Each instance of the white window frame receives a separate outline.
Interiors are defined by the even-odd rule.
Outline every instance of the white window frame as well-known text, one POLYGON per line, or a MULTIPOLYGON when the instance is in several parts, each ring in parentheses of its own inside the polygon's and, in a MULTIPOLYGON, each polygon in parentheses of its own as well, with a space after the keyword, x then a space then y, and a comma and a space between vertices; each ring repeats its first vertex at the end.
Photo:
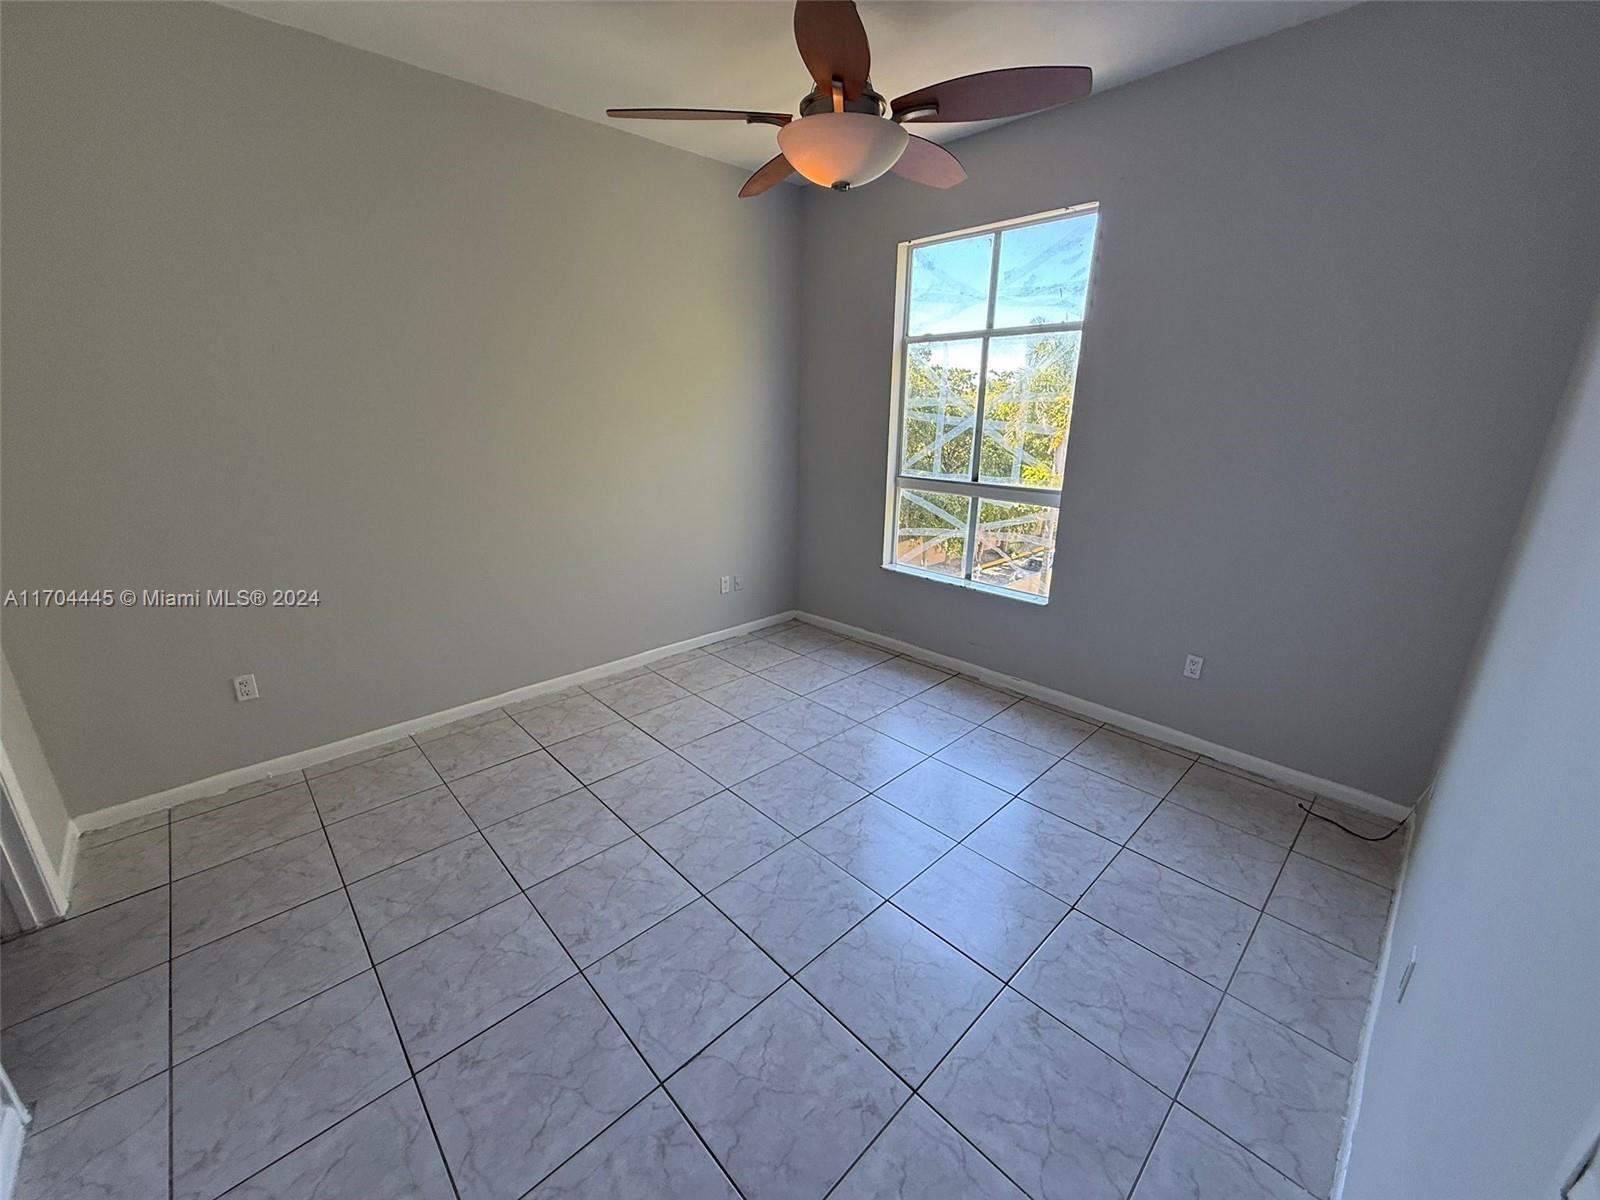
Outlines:
MULTIPOLYGON (((1048 605, 1049 597, 1004 588, 974 580, 978 516, 981 498, 1054 506, 1057 511, 1057 538, 1059 542, 1063 488, 1034 488, 978 482, 987 380, 989 341, 997 337, 1058 332, 1079 332, 1078 379, 1081 373, 1085 327, 1092 304, 1099 245, 1099 223, 1091 250, 1090 283, 1082 321, 994 329, 1002 232, 1099 211, 1098 201, 1081 204, 899 243, 897 261, 895 341, 893 354, 883 552, 884 570, 1037 605, 1048 605), (901 474, 907 353, 912 344, 957 340, 980 340, 978 391, 975 411, 972 477, 966 481, 901 474), (918 335, 909 334, 912 255, 921 247, 994 233, 988 304, 983 329, 918 335), (970 496, 964 574, 960 579, 896 562, 897 494, 903 488, 970 496)), ((1073 407, 1075 412, 1079 393, 1075 386, 1073 407)))

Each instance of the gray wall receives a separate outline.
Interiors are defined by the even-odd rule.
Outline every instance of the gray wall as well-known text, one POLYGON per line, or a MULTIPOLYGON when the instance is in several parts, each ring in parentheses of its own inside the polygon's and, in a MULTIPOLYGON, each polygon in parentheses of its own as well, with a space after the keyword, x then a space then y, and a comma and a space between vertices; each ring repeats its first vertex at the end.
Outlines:
POLYGON ((1600 276, 1599 5, 1366 5, 958 143, 970 180, 942 194, 891 178, 855 194, 807 190, 802 215, 805 282, 801 361, 801 607, 1015 674, 1258 756, 1409 804, 1425 785, 1600 276), (1084 344, 1052 603, 1042 609, 890 573, 879 569, 897 242, 1088 200, 1102 202, 1096 284, 1084 344), (1207 657, 1201 683, 1179 677, 1188 651, 1207 657))
POLYGON ((6 611, 3 644, 71 810, 82 812, 789 608, 794 595, 796 194, 739 202, 741 171, 234 12, 203 5, 5 4, 3 23, 3 571, 7 587, 318 587, 323 606, 311 611, 6 611), (264 699, 235 704, 228 679, 255 671, 264 699), (741 573, 745 590, 723 599, 716 578, 741 573))
POLYGON ((1600 926, 1596 906, 1600 876, 1600 794, 1593 748, 1600 721, 1600 313, 1598 308, 1585 362, 1577 365, 1571 401, 1554 435, 1483 651, 1452 730, 1435 790, 1415 838, 1395 918, 1347 1170, 1344 1200, 1491 1200, 1557 1196, 1583 1145, 1600 1135, 1600 1041, 1594 1020, 1600 987, 1600 926), (1395 987, 1414 946, 1418 962, 1403 1005, 1395 1003, 1395 987))

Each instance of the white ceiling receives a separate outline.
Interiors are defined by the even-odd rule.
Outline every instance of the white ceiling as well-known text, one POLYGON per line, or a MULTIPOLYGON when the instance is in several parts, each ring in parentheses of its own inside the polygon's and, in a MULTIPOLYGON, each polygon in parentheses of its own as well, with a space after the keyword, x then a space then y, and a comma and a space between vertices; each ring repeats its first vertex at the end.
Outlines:
MULTIPOLYGON (((793 43, 792 4, 776 2, 599 2, 412 0, 225 0, 229 7, 588 119, 605 122, 606 107, 700 107, 793 111, 811 84, 793 43)), ((1083 2, 869 2, 858 4, 871 43, 874 86, 888 98, 946 78, 994 68, 1035 64, 1081 64, 1093 67, 1097 92, 1349 6, 1351 0, 1219 0, 1083 2)), ((774 154, 774 128, 730 122, 614 122, 643 137, 752 170, 774 154)), ((926 126, 918 131, 945 143, 989 125, 926 126)))

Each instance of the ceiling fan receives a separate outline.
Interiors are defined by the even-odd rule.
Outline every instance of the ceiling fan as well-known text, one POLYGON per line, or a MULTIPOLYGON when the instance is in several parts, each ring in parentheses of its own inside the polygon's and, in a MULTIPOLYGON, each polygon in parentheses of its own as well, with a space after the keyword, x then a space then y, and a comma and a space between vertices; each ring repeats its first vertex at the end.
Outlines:
POLYGON ((890 171, 930 187, 949 188, 966 178, 965 170, 950 151, 903 128, 906 124, 979 121, 1017 116, 1061 105, 1090 93, 1092 70, 1083 66, 1037 66, 1000 69, 959 77, 912 91, 887 102, 870 86, 870 44, 853 0, 798 0, 793 19, 799 53, 816 86, 801 100, 798 120, 787 113, 710 109, 643 108, 607 109, 612 118, 664 120, 732 120, 777 126, 780 153, 757 170, 739 190, 742 198, 761 194, 796 172, 817 185, 841 191, 860 186, 890 171))

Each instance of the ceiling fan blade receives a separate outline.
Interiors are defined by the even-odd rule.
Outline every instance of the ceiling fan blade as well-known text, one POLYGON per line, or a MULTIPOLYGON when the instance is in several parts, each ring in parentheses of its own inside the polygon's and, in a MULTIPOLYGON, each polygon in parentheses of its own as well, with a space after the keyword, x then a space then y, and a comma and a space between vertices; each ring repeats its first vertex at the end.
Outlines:
POLYGON ((955 156, 938 144, 916 135, 910 135, 908 143, 901 157, 891 169, 895 173, 919 183, 942 189, 954 186, 966 178, 966 172, 955 156))
POLYGON ((797 0, 794 17, 795 37, 801 57, 820 90, 825 94, 829 92, 835 77, 842 81, 845 100, 855 100, 866 87, 870 66, 870 49, 866 33, 853 0, 797 0))
POLYGON ((699 121, 737 120, 749 123, 762 123, 783 126, 792 119, 790 114, 739 110, 664 108, 607 108, 607 117, 625 119, 699 121))
POLYGON ((740 198, 747 198, 759 195, 785 180, 789 175, 793 174, 793 169, 781 152, 753 173, 738 192, 740 198))
POLYGON ((1092 84, 1092 69, 1080 66, 1035 66, 1001 69, 964 76, 927 86, 896 98, 891 105, 895 118, 909 123, 977 121, 1018 116, 1064 104, 1089 94, 1092 84))

